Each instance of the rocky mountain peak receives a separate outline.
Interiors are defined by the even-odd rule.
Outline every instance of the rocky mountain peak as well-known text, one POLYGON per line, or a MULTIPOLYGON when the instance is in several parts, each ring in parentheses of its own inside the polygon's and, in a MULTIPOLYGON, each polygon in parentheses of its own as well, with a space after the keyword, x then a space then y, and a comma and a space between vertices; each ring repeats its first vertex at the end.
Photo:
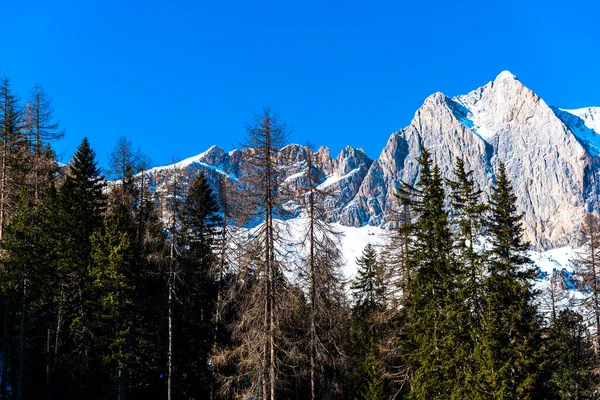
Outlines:
MULTIPOLYGON (((487 196, 494 181, 494 172, 500 162, 504 163, 518 199, 518 208, 524 215, 526 236, 537 248, 547 248, 571 242, 585 211, 597 211, 600 207, 600 126, 600 108, 565 110, 550 107, 538 96, 509 71, 503 71, 492 81, 466 94, 451 98, 439 92, 427 97, 409 125, 391 134, 378 159, 373 162, 362 149, 346 146, 334 159, 326 146, 311 155, 318 160, 322 180, 319 187, 337 194, 328 200, 330 220, 349 226, 393 224, 400 206, 396 194, 403 182, 413 184, 418 180, 419 169, 416 161, 423 146, 429 148, 444 177, 453 178, 454 159, 461 158, 487 196)), ((249 170, 244 157, 251 149, 226 153, 217 147, 212 147, 203 154, 180 162, 189 165, 190 175, 203 170, 212 183, 224 177, 233 183, 249 170)), ((306 165, 307 148, 299 145, 288 145, 280 153, 280 165, 286 184, 299 190, 307 182, 303 171, 306 165)))

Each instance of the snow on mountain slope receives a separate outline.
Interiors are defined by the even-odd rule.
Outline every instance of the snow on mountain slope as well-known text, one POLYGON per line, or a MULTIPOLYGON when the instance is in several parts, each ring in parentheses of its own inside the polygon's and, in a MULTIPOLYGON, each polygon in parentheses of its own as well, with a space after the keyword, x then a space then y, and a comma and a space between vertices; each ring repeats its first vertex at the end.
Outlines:
POLYGON ((596 133, 600 135, 600 107, 589 107, 585 108, 568 110, 564 109, 561 110, 574 115, 582 119, 586 127, 592 130, 596 133))
MULTIPOLYGON (((325 146, 310 154, 317 160, 322 187, 337 194, 327 200, 329 221, 352 227, 393 225, 400 206, 396 194, 402 183, 415 184, 420 170, 417 162, 422 146, 429 148, 444 178, 452 178, 455 158, 461 158, 487 197, 495 179, 495 171, 500 162, 504 163, 518 200, 518 210, 523 212, 526 238, 539 250, 571 244, 586 211, 600 212, 600 108, 587 108, 575 110, 563 110, 550 106, 509 71, 503 71, 492 81, 466 94, 451 97, 439 92, 427 97, 409 125, 391 135, 377 159, 373 161, 361 150, 346 146, 335 159, 325 146)), ((187 170, 190 178, 202 170, 215 189, 224 177, 232 186, 240 185, 238 180, 253 168, 247 160, 253 149, 235 150, 227 153, 214 146, 203 153, 179 162, 177 166, 187 170)), ((294 144, 282 148, 277 162, 287 189, 300 192, 307 183, 305 158, 309 152, 302 146, 294 144)), ((172 173, 168 167, 158 167, 151 171, 160 187, 172 173)))
MULTIPOLYGON (((539 293, 538 301, 542 312, 547 312, 546 307, 544 293, 550 282, 550 278, 554 276, 566 290, 564 298, 559 306, 563 308, 572 305, 573 300, 581 298, 581 293, 578 288, 577 281, 573 274, 574 268, 572 261, 576 256, 576 249, 566 246, 542 252, 530 251, 527 254, 539 272, 538 276, 533 283, 535 288, 539 293)), ((378 251, 387 243, 390 233, 388 229, 373 226, 351 227, 335 224, 333 225, 342 233, 341 242, 341 248, 345 261, 342 271, 345 279, 351 280, 355 278, 358 267, 356 259, 362 255, 362 251, 367 244, 372 244, 378 251)), ((292 232, 303 232, 302 224, 307 221, 301 217, 291 221, 292 232)))
POLYGON ((584 145, 596 156, 600 155, 600 107, 590 107, 579 109, 570 110, 553 108, 558 117, 563 121, 584 145))
POLYGON ((505 70, 487 84, 468 93, 451 98, 441 93, 435 93, 426 99, 408 126, 392 134, 380 156, 372 165, 356 196, 338 219, 343 224, 357 226, 367 224, 380 225, 393 220, 398 211, 397 190, 404 182, 415 184, 419 171, 416 160, 423 146, 428 148, 445 178, 453 178, 453 165, 457 157, 463 159, 477 183, 488 195, 495 178, 495 171, 501 162, 505 165, 518 199, 518 209, 524 213, 526 238, 540 250, 570 244, 585 212, 598 210, 600 203, 600 181, 595 177, 600 167, 600 159, 557 114, 555 110, 511 73, 505 70))

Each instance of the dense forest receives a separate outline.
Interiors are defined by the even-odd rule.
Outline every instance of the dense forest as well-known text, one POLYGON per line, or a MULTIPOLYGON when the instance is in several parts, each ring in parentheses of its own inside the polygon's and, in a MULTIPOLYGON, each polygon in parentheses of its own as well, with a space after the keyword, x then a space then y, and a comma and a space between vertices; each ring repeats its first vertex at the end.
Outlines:
POLYGON ((599 268, 600 220, 590 213, 581 224, 582 250, 576 261, 581 302, 565 303, 565 286, 558 275, 550 277, 547 289, 541 294, 532 286, 540 274, 527 257, 520 212, 503 164, 498 164, 490 198, 485 197, 460 158, 456 160, 453 180, 444 180, 428 149, 421 149, 419 180, 396 190, 400 210, 384 246, 365 245, 356 277, 349 283, 340 272, 344 263, 339 232, 327 222, 326 199, 337 194, 320 189, 319 162, 306 147, 305 184, 300 190, 287 189, 280 174, 279 151, 285 144, 287 128, 273 112, 266 108, 247 129, 245 160, 251 168, 234 188, 224 180, 210 185, 203 173, 192 179, 174 165, 167 188, 158 188, 147 172, 151 162, 124 137, 115 144, 107 171, 100 170, 87 138, 66 166, 58 163, 51 144, 64 135, 53 114, 50 98, 39 85, 23 103, 13 91, 7 77, 0 80, 0 399, 367 399, 590 399, 598 395, 600 304, 599 268), (301 243, 290 243, 287 202, 294 197, 302 206, 301 243))

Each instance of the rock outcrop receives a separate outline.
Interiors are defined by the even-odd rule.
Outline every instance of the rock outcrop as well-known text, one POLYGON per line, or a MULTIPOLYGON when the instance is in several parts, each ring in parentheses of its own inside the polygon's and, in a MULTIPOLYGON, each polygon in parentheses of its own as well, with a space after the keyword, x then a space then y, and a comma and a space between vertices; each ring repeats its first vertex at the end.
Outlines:
MULTIPOLYGON (((373 161, 360 149, 347 147, 334 159, 327 148, 323 147, 313 154, 320 166, 323 186, 338 194, 328 202, 331 220, 348 226, 384 225, 393 220, 399 204, 395 194, 403 182, 414 184, 418 177, 417 158, 422 146, 429 147, 445 178, 451 178, 456 157, 464 159, 467 168, 473 170, 476 181, 487 194, 494 180, 494 171, 501 161, 505 164, 518 198, 519 209, 524 213, 526 237, 539 248, 549 248, 571 242, 585 211, 597 211, 600 189, 600 108, 565 110, 549 106, 508 71, 504 71, 493 81, 467 94, 451 98, 441 93, 431 94, 417 111, 410 125, 392 134, 377 160, 373 161)), ((234 184, 250 167, 244 163, 244 153, 251 149, 237 150, 227 153, 213 146, 204 153, 181 162, 179 166, 187 168, 190 177, 202 169, 213 183, 223 176, 234 184)), ((298 189, 304 185, 303 169, 305 165, 306 148, 298 145, 290 145, 281 150, 280 167, 285 178, 285 184, 298 189)), ((151 170, 158 182, 162 182, 167 166, 151 170)))

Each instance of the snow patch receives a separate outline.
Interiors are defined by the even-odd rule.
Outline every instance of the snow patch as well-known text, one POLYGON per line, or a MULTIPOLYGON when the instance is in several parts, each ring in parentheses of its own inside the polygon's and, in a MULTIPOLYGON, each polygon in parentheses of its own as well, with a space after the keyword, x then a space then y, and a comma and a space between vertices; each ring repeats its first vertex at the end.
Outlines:
POLYGON ((570 110, 554 108, 553 109, 556 114, 569 128, 578 139, 587 146, 590 151, 595 155, 600 155, 600 107, 587 107, 589 108, 574 109, 570 110))
POLYGON ((318 189, 324 189, 340 181, 348 178, 354 174, 360 171, 360 167, 359 167, 352 170, 346 174, 342 176, 340 176, 334 175, 329 177, 318 186, 318 189))

